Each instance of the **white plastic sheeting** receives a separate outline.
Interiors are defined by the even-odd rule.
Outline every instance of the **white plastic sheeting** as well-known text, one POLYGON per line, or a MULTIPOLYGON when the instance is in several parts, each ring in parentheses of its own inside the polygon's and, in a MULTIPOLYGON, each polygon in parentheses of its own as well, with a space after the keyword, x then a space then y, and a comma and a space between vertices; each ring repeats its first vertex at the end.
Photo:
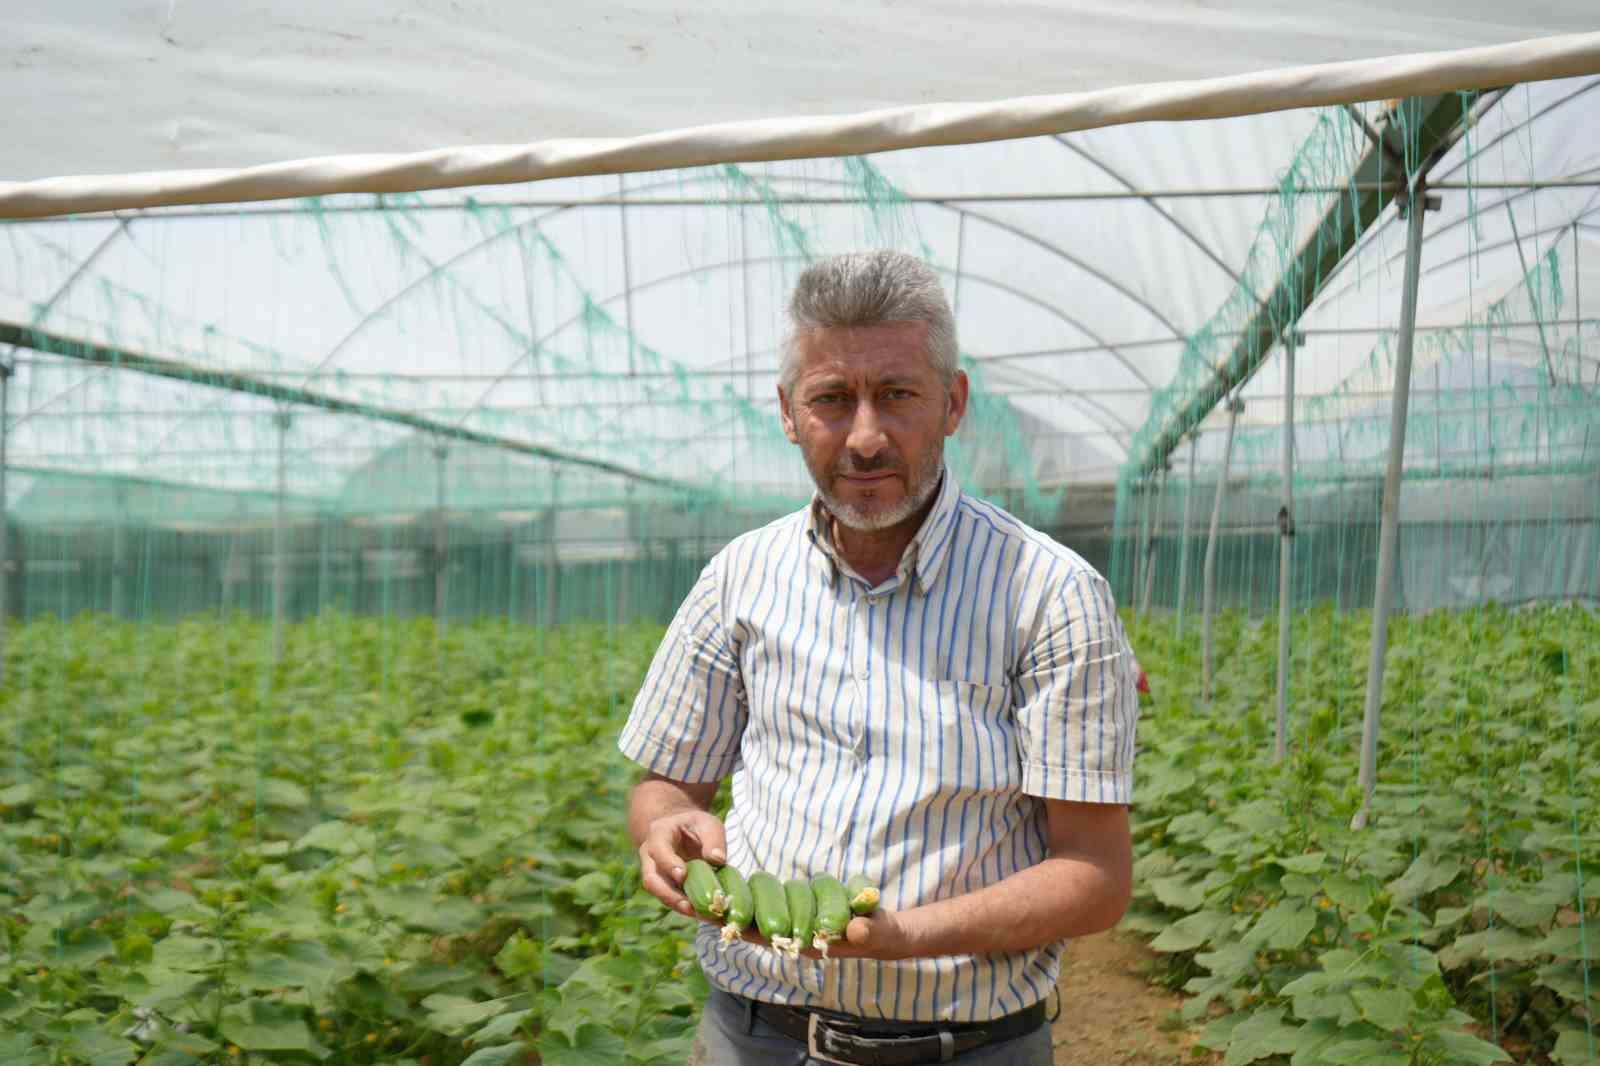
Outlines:
MULTIPOLYGON (((605 137, 740 153, 683 128, 770 118, 741 129, 854 150, 839 129, 915 139, 942 122, 1060 120, 1065 106, 1092 130, 987 143, 878 152, 868 157, 560 179, 388 200, 356 195, 278 207, 250 205, 0 224, 0 319, 282 382, 750 495, 797 496, 808 482, 792 448, 775 435, 774 382, 784 296, 809 255, 888 245, 924 254, 944 273, 984 395, 1010 408, 1017 442, 974 433, 959 443, 988 489, 1076 487, 1113 481, 1188 343, 1234 290, 1275 186, 1318 121, 1315 110, 1283 110, 1299 92, 1387 92, 1395 72, 1484 85, 1483 55, 1536 72, 1600 68, 1600 34, 1517 45, 1533 35, 1591 29, 1589 4, 1523 4, 1513 26, 1490 4, 1332 5, 1287 14, 1265 3, 1221 14, 1181 3, 956 9, 872 2, 835 14, 637 4, 613 15, 419 4, 260 9, 173 1, 107 13, 77 2, 22 9, 1 52, 30 106, 7 116, 9 180, 109 174, 114 181, 51 189, 139 187, 141 171, 282 164, 304 178, 370 164, 346 157, 295 169, 297 158, 349 151, 402 152, 580 136, 609 166, 605 137), (1199 107, 1206 98, 1252 114, 1224 120, 1120 124, 1151 104, 1199 107), (864 109, 1025 96, 1030 100, 852 118, 864 109), (1490 51, 1375 63, 1371 56, 1471 47, 1490 51), (1139 83, 1217 77, 1242 80, 1175 87, 1139 83), (1329 72, 1293 64, 1366 61, 1329 72), (883 200, 862 206, 864 183, 883 200)), ((274 402, 22 352, 12 400, 11 461, 27 469, 107 472, 258 491, 275 484, 274 402)), ((1419 320, 1427 328, 1477 322, 1547 254, 1600 291, 1600 189, 1582 185, 1444 191, 1444 211, 1429 218, 1419 320)), ((1307 464, 1377 444, 1327 432, 1383 408, 1381 338, 1397 319, 1400 234, 1389 211, 1307 312, 1298 384, 1307 464)), ((1600 79, 1584 76, 1517 86, 1433 172, 1454 183, 1586 182, 1600 176, 1600 79)), ((391 423, 299 410, 288 434, 288 488, 300 498, 337 500, 353 477, 415 435, 391 423)), ((1279 376, 1271 360, 1246 390, 1245 465, 1274 463, 1279 376)), ((1555 324, 1493 358, 1541 367, 1547 344, 1581 361, 1577 326, 1555 324)), ((483 481, 548 486, 551 470, 515 456, 475 457, 483 481)), ((1418 396, 1424 396, 1443 349, 1418 345, 1418 396)), ((561 499, 609 491, 570 478, 561 499)))

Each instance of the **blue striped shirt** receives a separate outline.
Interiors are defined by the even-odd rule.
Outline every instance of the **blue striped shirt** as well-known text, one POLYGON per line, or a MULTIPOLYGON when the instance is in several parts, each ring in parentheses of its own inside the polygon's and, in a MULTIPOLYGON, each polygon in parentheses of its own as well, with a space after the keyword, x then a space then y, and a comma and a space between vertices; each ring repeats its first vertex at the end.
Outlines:
MULTIPOLYGON (((733 773, 733 805, 726 823, 729 861, 747 874, 760 868, 783 878, 864 873, 881 886, 883 907, 902 909, 978 890, 1048 857, 1046 812, 1040 798, 1128 804, 1137 714, 1136 669, 1106 581, 1078 555, 988 503, 961 493, 947 469, 932 509, 892 577, 871 589, 834 550, 818 503, 734 540, 707 565, 658 650, 618 743, 623 753, 651 771, 682 782, 713 782, 733 773)), ((714 927, 704 925, 696 949, 709 980, 726 990, 760 1000, 903 1020, 983 1021, 1021 1009, 1046 996, 1057 979, 1063 943, 1019 953, 894 961, 787 959, 762 946, 738 942, 720 950, 714 927)))

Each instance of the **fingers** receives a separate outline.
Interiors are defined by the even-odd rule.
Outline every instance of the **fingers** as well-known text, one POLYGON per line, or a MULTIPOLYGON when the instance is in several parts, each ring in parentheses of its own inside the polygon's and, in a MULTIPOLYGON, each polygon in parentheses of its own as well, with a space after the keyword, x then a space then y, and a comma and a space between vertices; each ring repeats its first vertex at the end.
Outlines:
POLYGON ((683 828, 684 833, 693 843, 698 855, 714 865, 726 864, 726 849, 725 828, 721 820, 707 812, 697 812, 689 813, 683 828))
POLYGON ((648 841, 639 848, 641 867, 641 882, 644 889, 671 909, 689 915, 694 915, 692 906, 677 886, 681 883, 681 873, 676 879, 670 880, 662 874, 661 868, 652 852, 648 841))

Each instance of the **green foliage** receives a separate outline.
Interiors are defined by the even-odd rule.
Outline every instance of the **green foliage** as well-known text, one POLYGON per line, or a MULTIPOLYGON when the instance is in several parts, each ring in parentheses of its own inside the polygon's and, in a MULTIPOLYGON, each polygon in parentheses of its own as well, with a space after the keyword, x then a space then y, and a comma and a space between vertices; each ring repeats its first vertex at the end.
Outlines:
POLYGON ((290 627, 285 666, 272 667, 270 627, 242 619, 127 625, 87 616, 69 623, 37 622, 9 633, 7 682, 0 699, 0 971, 0 1060, 9 1063, 410 1063, 414 1066, 543 1062, 669 1063, 682 1060, 705 987, 688 947, 693 925, 642 894, 623 819, 634 770, 615 751, 615 738, 661 633, 655 628, 541 630, 493 622, 457 624, 439 638, 429 623, 323 618, 290 627))
POLYGON ((1281 766, 1272 761, 1276 628, 1226 616, 1219 621, 1219 687, 1211 707, 1197 701, 1193 648, 1177 641, 1169 619, 1131 622, 1131 634, 1159 701, 1141 722, 1135 814, 1136 890, 1126 926, 1153 936, 1151 946, 1169 962, 1164 982, 1190 993, 1183 1015, 1228 1062, 1352 1063, 1414 1066, 1511 1061, 1508 1049, 1557 1062, 1595 1062, 1600 986, 1600 659, 1600 619, 1582 608, 1488 609, 1392 619, 1376 795, 1367 829, 1349 828, 1360 801, 1356 783, 1370 622, 1364 615, 1317 610, 1296 619, 1290 755, 1281 766))

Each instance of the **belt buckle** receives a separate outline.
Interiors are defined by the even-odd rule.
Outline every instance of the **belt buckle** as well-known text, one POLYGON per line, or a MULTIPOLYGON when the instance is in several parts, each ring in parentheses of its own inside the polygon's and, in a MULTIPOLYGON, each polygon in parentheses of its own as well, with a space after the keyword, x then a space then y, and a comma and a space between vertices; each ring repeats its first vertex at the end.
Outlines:
POLYGON ((819 1062, 837 1064, 841 1066, 857 1066, 849 1060, 832 1057, 819 1045, 819 1037, 825 1038, 831 1034, 831 1029, 823 1029, 824 1019, 817 1013, 813 1012, 808 1015, 807 1036, 807 1051, 810 1058, 819 1062))

